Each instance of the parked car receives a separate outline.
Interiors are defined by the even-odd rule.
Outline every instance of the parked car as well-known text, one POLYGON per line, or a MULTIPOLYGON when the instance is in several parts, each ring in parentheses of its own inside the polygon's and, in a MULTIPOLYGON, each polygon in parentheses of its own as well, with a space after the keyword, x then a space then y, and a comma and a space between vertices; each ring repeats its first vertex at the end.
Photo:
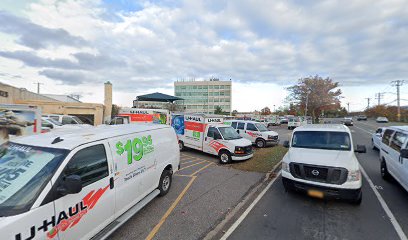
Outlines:
POLYGON ((96 235, 98 239, 104 239, 144 206, 158 196, 162 196, 168 193, 171 187, 173 174, 179 169, 180 159, 176 134, 169 125, 134 124, 115 126, 104 126, 81 129, 67 133, 55 132, 21 137, 0 146, 0 169, 10 169, 1 173, 4 180, 1 186, 0 197, 1 220, 0 225, 0 235, 2 239, 62 239, 90 239, 96 235))
POLYGON ((408 145, 407 147, 408 139, 408 126, 394 126, 392 127, 388 127, 384 129, 380 150, 380 167, 381 175, 385 180, 389 180, 392 176, 407 192, 408 190, 408 145))
POLYGON ((283 185, 286 190, 293 190, 307 193, 309 196, 319 198, 338 198, 345 199, 360 205, 362 198, 362 178, 355 152, 363 153, 366 152, 365 146, 358 145, 355 150, 351 134, 349 129, 343 125, 339 124, 328 125, 326 124, 318 124, 316 125, 307 125, 299 127, 294 130, 290 141, 285 141, 284 146, 290 148, 284 157, 282 163, 282 177, 283 185))
POLYGON ((41 115, 44 117, 54 119, 54 120, 59 122, 64 125, 69 124, 86 124, 78 118, 79 117, 68 115, 64 115, 52 114, 48 114, 46 115, 41 115))
POLYGON ((225 121, 225 123, 230 123, 231 127, 235 129, 240 136, 249 140, 258 147, 261 148, 265 147, 268 145, 277 145, 279 142, 279 137, 278 133, 269 130, 262 124, 254 121, 236 120, 230 121, 225 121))
POLYGON ((280 118, 279 116, 280 124, 288 124, 289 119, 287 117, 281 116, 280 118))
POLYGON ((43 127, 47 127, 51 129, 55 129, 63 126, 63 124, 51 118, 47 117, 41 117, 42 128, 43 127))
POLYGON ((372 149, 375 150, 379 150, 381 146, 382 136, 384 129, 385 128, 381 127, 380 128, 379 127, 373 135, 372 133, 372 149))
POLYGON ((388 119, 385 117, 377 117, 376 122, 379 123, 388 123, 388 119))
POLYGON ((302 121, 301 121, 300 117, 291 117, 290 119, 289 117, 288 124, 288 130, 295 129, 295 128, 300 126, 302 125, 302 121))
POLYGON ((353 117, 345 117, 343 120, 343 124, 347 126, 353 126, 354 124, 352 118, 353 117))
POLYGON ((367 121, 367 116, 363 115, 358 115, 357 117, 357 121, 367 121))

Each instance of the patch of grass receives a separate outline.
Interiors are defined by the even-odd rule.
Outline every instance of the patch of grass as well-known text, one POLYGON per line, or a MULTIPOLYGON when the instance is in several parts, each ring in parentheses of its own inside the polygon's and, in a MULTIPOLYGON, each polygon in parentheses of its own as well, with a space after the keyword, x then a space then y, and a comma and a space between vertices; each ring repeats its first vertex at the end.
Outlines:
POLYGON ((254 154, 253 158, 241 162, 237 161, 230 165, 233 168, 245 171, 249 171, 265 173, 272 170, 277 163, 281 160, 286 153, 288 149, 282 146, 278 146, 262 148, 256 148, 254 154))

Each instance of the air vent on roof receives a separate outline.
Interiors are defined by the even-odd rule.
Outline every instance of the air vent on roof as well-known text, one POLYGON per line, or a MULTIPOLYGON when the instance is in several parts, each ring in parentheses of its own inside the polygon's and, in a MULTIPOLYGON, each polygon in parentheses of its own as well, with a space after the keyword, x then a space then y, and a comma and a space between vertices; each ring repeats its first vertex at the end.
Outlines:
POLYGON ((63 141, 64 140, 59 137, 58 137, 54 139, 51 144, 55 144, 63 141))

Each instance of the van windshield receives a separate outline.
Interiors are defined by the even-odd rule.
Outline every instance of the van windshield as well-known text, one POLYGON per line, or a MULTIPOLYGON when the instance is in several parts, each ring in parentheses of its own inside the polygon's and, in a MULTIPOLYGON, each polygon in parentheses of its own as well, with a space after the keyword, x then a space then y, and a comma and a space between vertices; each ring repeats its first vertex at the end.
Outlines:
POLYGON ((258 129, 260 132, 264 132, 269 131, 265 126, 264 124, 256 123, 255 125, 258 129))
POLYGON ((293 134, 292 147, 299 148, 323 149, 332 150, 338 150, 349 151, 351 148, 351 143, 349 134, 344 132, 317 131, 298 131, 293 134))
POLYGON ((241 139, 242 137, 238 134, 234 128, 230 127, 221 127, 219 128, 218 128, 220 132, 224 139, 224 140, 228 140, 241 139))
POLYGON ((29 210, 43 189, 48 183, 56 170, 67 154, 69 150, 46 148, 23 145, 9 142, 0 146, 0 217, 15 215, 29 210))

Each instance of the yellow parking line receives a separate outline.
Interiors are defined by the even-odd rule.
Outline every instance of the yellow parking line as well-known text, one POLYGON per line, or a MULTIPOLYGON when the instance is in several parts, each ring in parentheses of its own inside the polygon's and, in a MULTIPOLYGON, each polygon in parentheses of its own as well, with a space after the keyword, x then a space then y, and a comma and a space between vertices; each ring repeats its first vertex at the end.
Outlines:
POLYGON ((183 162, 181 160, 181 164, 194 163, 194 162, 203 161, 201 160, 193 160, 189 161, 183 162))
POLYGON ((178 170, 180 171, 188 168, 205 162, 207 161, 205 160, 200 162, 184 167, 178 170))
POLYGON ((192 177, 188 184, 187 185, 180 194, 163 216, 160 221, 153 229, 146 238, 146 240, 151 240, 157 233, 162 225, 166 220, 171 213, 175 208, 187 191, 189 189, 196 178, 196 176, 192 176, 192 177))
POLYGON ((192 155, 183 153, 183 155, 187 156, 191 158, 195 158, 200 159, 199 157, 192 155))
POLYGON ((174 176, 188 177, 192 177, 193 176, 187 175, 177 174, 177 172, 174 176))
POLYGON ((190 175, 191 177, 195 177, 195 173, 196 174, 205 169, 211 165, 215 164, 213 163, 211 163, 201 168, 195 172, 190 175))

